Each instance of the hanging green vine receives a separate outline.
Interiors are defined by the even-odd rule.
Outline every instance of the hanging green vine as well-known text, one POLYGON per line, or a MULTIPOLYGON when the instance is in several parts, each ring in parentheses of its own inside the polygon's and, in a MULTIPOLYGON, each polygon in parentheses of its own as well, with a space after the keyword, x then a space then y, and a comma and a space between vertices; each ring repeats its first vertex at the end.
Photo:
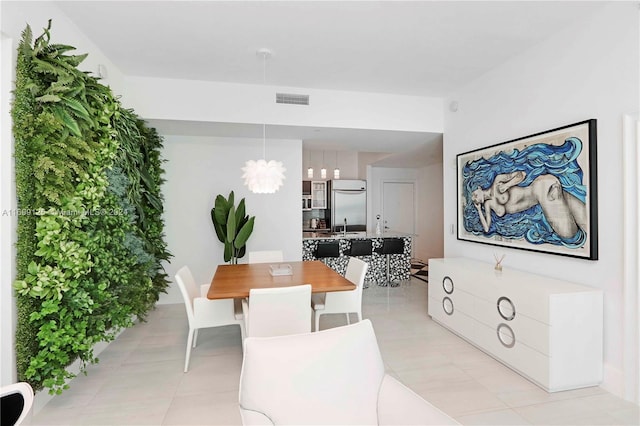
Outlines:
POLYGON ((84 364, 96 361, 91 349, 96 342, 112 340, 120 328, 131 326, 133 314, 143 319, 169 283, 160 263, 169 259, 163 234, 161 185, 163 172, 160 158, 161 138, 130 110, 123 109, 108 88, 77 68, 86 55, 68 55, 74 47, 50 43, 51 20, 44 33, 33 42, 30 26, 25 29, 19 46, 12 113, 14 128, 18 206, 17 279, 14 285, 17 294, 18 320, 16 335, 16 354, 19 379, 27 381, 36 389, 50 388, 50 392, 60 393, 73 375, 65 369, 77 358, 84 364))

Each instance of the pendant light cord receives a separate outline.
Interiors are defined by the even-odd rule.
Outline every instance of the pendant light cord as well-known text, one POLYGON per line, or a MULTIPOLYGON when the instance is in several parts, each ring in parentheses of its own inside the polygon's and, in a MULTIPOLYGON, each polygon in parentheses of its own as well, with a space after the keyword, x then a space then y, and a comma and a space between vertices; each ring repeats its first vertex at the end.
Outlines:
MULTIPOLYGON (((283 184, 285 177, 285 169, 281 161, 272 160, 267 163, 266 158, 266 129, 269 106, 268 100, 270 91, 266 87, 266 74, 267 60, 271 55, 272 52, 266 48, 261 48, 256 52, 257 56, 262 55, 263 63, 263 82, 265 97, 265 102, 260 108, 263 115, 262 126, 263 157, 257 161, 251 160, 246 161, 245 166, 242 168, 244 183, 252 193, 261 194, 270 194, 276 192, 283 184)), ((260 93, 263 93, 258 90, 257 94, 258 102, 262 100, 260 93)))
MULTIPOLYGON (((263 116, 263 160, 267 161, 266 160, 266 111, 264 112, 265 116, 263 116)), ((263 52, 263 86, 267 87, 266 86, 266 62, 268 53, 267 52, 263 52)))

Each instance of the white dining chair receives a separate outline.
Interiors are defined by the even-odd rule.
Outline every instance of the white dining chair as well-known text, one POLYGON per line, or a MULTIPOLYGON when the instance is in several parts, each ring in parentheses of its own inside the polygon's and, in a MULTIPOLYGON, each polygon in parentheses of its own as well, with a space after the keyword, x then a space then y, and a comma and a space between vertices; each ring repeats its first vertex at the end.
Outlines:
MULTIPOLYGON (((283 252, 280 250, 264 250, 260 251, 248 251, 248 264, 265 263, 271 263, 269 262, 278 263, 283 262, 283 252)), ((240 312, 240 316, 243 317, 242 308, 242 299, 235 299, 234 305, 236 312, 240 312)))
POLYGON ((246 328, 244 337, 261 337, 303 333, 311 331, 311 284, 297 286, 257 289, 251 289, 248 300, 243 300, 243 314, 246 328))
POLYGON ((206 296, 209 285, 207 284, 198 287, 188 267, 184 266, 179 270, 175 276, 176 281, 181 291, 184 301, 188 319, 189 329, 186 350, 184 373, 188 371, 191 353, 191 349, 196 347, 198 332, 199 329, 204 328, 216 327, 236 324, 240 326, 242 340, 244 341, 244 323, 242 318, 237 316, 234 310, 234 299, 227 299, 209 300, 206 296))
POLYGON ((245 349, 240 377, 239 396, 239 408, 243 425, 272 425, 276 424, 299 425, 458 425, 455 420, 424 399, 393 377, 385 373, 385 367, 371 322, 366 319, 356 324, 311 333, 263 338, 249 337, 245 340, 245 349))
POLYGON ((280 262, 283 262, 283 252, 280 250, 265 250, 261 251, 250 251, 248 254, 248 261, 250 264, 257 263, 280 262))
POLYGON ((34 401, 34 393, 32 388, 26 381, 0 387, 0 424, 9 426, 20 425, 24 420, 30 411, 34 401))
POLYGON ((315 331, 319 331, 319 326, 320 316, 324 314, 346 313, 347 324, 350 324, 350 313, 357 313, 358 321, 362 321, 362 293, 365 276, 368 268, 368 264, 362 260, 354 257, 350 257, 344 277, 356 285, 355 290, 331 292, 322 294, 314 294, 312 297, 312 307, 314 312, 315 326, 315 331))

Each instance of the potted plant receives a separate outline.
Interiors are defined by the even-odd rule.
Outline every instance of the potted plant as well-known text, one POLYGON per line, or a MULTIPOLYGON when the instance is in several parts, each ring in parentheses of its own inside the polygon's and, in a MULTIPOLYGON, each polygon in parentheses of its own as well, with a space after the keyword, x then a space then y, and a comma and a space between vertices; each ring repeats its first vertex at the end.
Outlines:
POLYGON ((255 216, 248 217, 245 213, 245 199, 240 200, 237 209, 234 204, 234 193, 232 190, 229 195, 228 199, 220 194, 216 196, 215 203, 211 211, 211 216, 216 234, 218 238, 224 245, 224 261, 233 264, 237 264, 237 260, 245 255, 246 251, 246 243, 253 230, 255 216))

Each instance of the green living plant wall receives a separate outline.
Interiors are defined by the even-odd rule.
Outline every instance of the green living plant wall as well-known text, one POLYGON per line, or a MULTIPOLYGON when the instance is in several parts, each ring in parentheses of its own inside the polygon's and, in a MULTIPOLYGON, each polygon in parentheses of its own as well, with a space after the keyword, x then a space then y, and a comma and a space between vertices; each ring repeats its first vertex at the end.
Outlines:
POLYGON ((18 51, 15 88, 12 109, 18 205, 17 256, 17 279, 14 285, 17 297, 18 319, 16 334, 16 355, 19 380, 28 382, 36 389, 49 388, 50 393, 61 393, 73 375, 66 368, 78 358, 84 367, 97 361, 91 348, 98 342, 112 340, 122 328, 131 326, 135 316, 142 320, 168 286, 168 281, 161 264, 169 258, 163 233, 161 184, 163 172, 160 154, 163 139, 132 111, 122 107, 109 88, 77 67, 87 55, 71 55, 75 47, 50 42, 51 20, 42 35, 34 40, 29 26, 24 30, 18 51))

